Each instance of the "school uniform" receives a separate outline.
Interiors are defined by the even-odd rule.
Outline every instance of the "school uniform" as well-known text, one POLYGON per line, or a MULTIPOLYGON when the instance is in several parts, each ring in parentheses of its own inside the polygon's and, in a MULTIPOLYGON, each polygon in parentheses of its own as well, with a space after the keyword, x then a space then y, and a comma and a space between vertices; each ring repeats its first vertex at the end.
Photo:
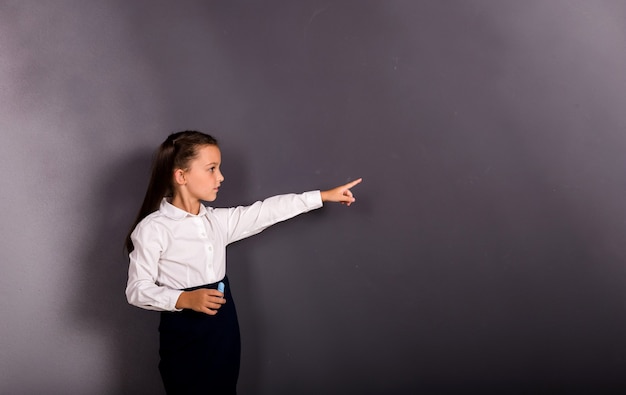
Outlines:
POLYGON ((159 368, 168 394, 235 394, 239 368, 240 342, 238 321, 235 306, 226 275, 226 245, 256 234, 272 225, 322 206, 320 191, 312 191, 301 194, 278 195, 250 205, 231 208, 214 208, 201 205, 199 215, 193 215, 170 204, 165 198, 162 202, 159 209, 142 220, 130 235, 135 249, 129 255, 130 261, 126 295, 129 303, 138 307, 150 310, 161 311, 160 334, 160 361, 159 368), (182 291, 200 288, 216 288, 219 281, 226 282, 225 295, 226 302, 214 316, 189 310, 176 309, 176 303, 182 291))

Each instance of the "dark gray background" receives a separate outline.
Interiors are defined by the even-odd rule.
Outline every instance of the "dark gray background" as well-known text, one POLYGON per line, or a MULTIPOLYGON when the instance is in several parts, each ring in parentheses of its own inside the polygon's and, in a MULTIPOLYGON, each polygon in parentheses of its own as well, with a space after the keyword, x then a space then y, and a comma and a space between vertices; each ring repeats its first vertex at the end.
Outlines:
POLYGON ((127 306, 124 296, 127 263, 121 245, 145 191, 152 150, 171 132, 193 128, 214 134, 221 141, 226 181, 215 206, 246 204, 273 194, 331 187, 362 176, 365 182, 354 189, 358 202, 350 208, 333 205, 284 223, 230 247, 228 268, 239 309, 243 340, 240 394, 595 393, 626 391, 625 247, 626 175, 626 3, 619 1, 553 0, 377 1, 0 1, 0 168, 3 172, 0 297, 0 394, 163 394, 157 369, 158 314, 127 306))

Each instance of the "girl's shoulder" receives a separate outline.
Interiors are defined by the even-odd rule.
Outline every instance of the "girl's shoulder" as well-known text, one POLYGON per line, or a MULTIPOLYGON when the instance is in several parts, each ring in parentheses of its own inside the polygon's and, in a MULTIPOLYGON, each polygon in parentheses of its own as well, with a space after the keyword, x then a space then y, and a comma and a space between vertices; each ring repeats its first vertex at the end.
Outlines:
POLYGON ((155 211, 149 214, 139 222, 140 224, 143 223, 148 223, 153 222, 156 220, 158 220, 158 218, 163 216, 161 212, 158 210, 155 211))
POLYGON ((149 214, 145 217, 137 224, 136 229, 158 228, 166 225, 163 221, 167 218, 158 210, 149 214))
POLYGON ((156 243, 162 245, 167 242, 172 232, 172 225, 163 214, 156 211, 148 215, 137 224, 130 237, 137 243, 156 243))

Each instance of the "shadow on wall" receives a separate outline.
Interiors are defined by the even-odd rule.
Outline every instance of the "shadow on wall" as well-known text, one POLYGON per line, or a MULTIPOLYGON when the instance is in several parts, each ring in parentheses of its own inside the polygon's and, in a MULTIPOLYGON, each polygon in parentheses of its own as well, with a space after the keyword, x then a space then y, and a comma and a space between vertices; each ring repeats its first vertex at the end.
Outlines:
POLYGON ((125 289, 127 278, 128 259, 124 247, 124 240, 141 204, 149 177, 152 152, 137 151, 111 164, 99 185, 96 201, 92 202, 95 234, 91 239, 93 243, 87 250, 80 273, 81 277, 79 305, 77 309, 80 320, 90 332, 98 334, 106 346, 108 354, 100 357, 108 362, 107 372, 100 372, 108 386, 102 393, 155 394, 164 393, 158 370, 158 333, 159 313, 133 307, 126 302, 125 289))

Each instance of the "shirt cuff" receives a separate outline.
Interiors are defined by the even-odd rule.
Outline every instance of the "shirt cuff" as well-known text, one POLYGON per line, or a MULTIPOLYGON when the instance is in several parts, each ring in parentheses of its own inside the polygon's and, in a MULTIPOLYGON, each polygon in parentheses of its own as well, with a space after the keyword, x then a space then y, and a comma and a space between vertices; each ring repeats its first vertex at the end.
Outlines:
POLYGON ((169 311, 181 311, 184 309, 178 309, 176 308, 176 304, 180 296, 183 292, 184 291, 178 290, 168 290, 166 294, 166 296, 168 300, 167 305, 163 306, 161 306, 164 310, 169 311))
POLYGON ((321 191, 319 190, 313 190, 315 191, 311 191, 303 193, 304 198, 307 206, 310 210, 319 208, 323 206, 323 204, 321 196, 321 191))

